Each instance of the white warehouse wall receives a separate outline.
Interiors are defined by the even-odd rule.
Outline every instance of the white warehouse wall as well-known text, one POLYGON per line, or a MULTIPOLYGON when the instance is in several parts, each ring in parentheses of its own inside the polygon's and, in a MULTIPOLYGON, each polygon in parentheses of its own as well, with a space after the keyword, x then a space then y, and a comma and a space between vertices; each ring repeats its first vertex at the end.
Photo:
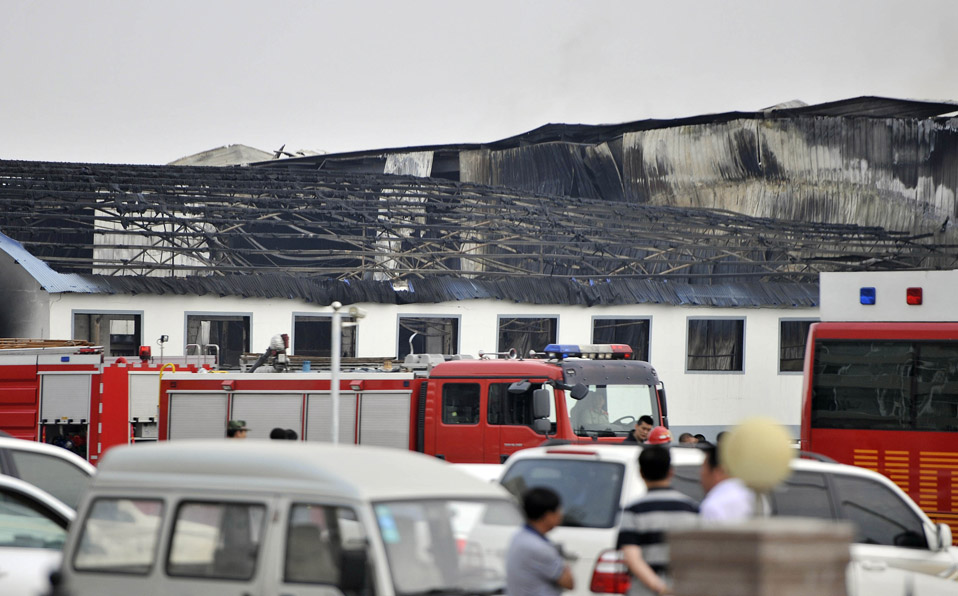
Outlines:
MULTIPOLYGON (((498 316, 557 316, 559 343, 590 343, 593 317, 647 317, 651 319, 650 360, 666 385, 672 429, 704 433, 708 437, 750 415, 766 415, 783 423, 796 437, 800 420, 802 373, 778 373, 779 319, 818 318, 818 309, 676 307, 667 305, 624 305, 596 307, 522 304, 493 300, 474 300, 434 304, 358 304, 368 314, 360 321, 357 337, 358 357, 393 357, 397 350, 399 315, 452 316, 460 318, 460 352, 467 354, 496 350, 498 316), (744 372, 703 373, 685 371, 688 317, 745 318, 744 372)), ((50 338, 72 338, 73 311, 122 312, 142 313, 143 342, 152 346, 154 356, 160 355, 156 340, 162 335, 170 336, 163 353, 170 356, 184 355, 186 313, 246 314, 251 316, 250 352, 262 352, 276 333, 292 333, 293 314, 330 314, 331 308, 290 300, 272 300, 232 297, 58 294, 50 297, 50 338)))

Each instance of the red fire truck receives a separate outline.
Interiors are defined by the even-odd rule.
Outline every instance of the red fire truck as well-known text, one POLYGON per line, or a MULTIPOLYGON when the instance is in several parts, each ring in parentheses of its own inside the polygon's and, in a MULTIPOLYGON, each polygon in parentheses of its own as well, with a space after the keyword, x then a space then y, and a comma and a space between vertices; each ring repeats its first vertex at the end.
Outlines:
POLYGON ((885 474, 911 496, 936 523, 947 523, 958 540, 958 325, 954 302, 958 292, 958 271, 902 272, 821 274, 821 322, 811 325, 806 352, 801 440, 802 448, 885 474))
MULTIPOLYGON (((175 362, 160 363, 149 359, 104 358, 100 347, 79 345, 71 341, 41 340, 5 340, 1 345, 18 347, 0 347, 0 429, 15 437, 58 445, 71 450, 94 463, 112 445, 157 439, 159 380, 163 373, 176 369, 175 362)), ((186 366, 181 361, 180 368, 195 372, 205 366, 202 357, 194 357, 195 362, 186 366)))
MULTIPOLYGON (((499 463, 515 451, 555 438, 575 442, 620 442, 632 429, 638 416, 649 414, 656 424, 668 425, 664 387, 650 363, 633 360, 630 347, 622 345, 551 345, 537 358, 463 357, 420 354, 408 356, 401 370, 372 369, 343 371, 339 377, 339 442, 397 447, 431 454, 458 463, 499 463)), ((267 438, 273 428, 293 428, 303 441, 332 441, 332 372, 164 373, 160 387, 159 438, 165 440, 223 436, 229 419, 245 420, 251 438, 267 438)))

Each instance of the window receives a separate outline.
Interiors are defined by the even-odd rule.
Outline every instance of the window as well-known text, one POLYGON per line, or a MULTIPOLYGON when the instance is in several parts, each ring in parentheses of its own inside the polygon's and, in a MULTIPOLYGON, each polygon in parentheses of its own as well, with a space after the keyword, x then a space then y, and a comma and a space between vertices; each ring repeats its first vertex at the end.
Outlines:
MULTIPOLYGON (((327 358, 331 357, 332 339, 332 316, 294 315, 293 353, 298 356, 323 357, 327 358)), ((347 327, 343 325, 341 339, 341 357, 351 358, 356 356, 356 326, 347 327)), ((350 322, 354 319, 347 315, 341 315, 342 322, 350 322)))
POLYGON ((816 428, 832 428, 878 430, 909 430, 951 432, 958 431, 958 350, 958 342, 862 341, 819 340, 815 346, 812 386, 812 402, 811 425, 816 428))
POLYGON ((535 487, 549 487, 560 495, 563 511, 562 526, 576 527, 609 528, 614 527, 620 508, 620 498, 625 469, 621 463, 589 461, 576 461, 559 458, 524 459, 511 466, 502 479, 503 486, 519 499, 529 489, 535 487))
MULTIPOLYGON (((522 393, 511 393, 507 391, 512 383, 491 383, 488 389, 488 407, 487 418, 490 425, 532 426, 534 420, 533 411, 533 391, 544 387, 540 384, 532 384, 528 390, 522 393)), ((550 405, 550 418, 554 421, 554 416, 550 405)), ((547 386, 545 388, 551 393, 551 387, 547 386)), ((550 396, 550 404, 554 399, 550 396)))
MULTIPOLYGON (((66 521, 53 513, 44 503, 36 501, 26 495, 4 489, 0 494, 0 547, 30 548, 62 550, 67 534, 66 521)), ((21 556, 11 553, 11 559, 5 562, 3 575, 7 576, 12 568, 14 574, 13 581, 16 582, 16 567, 26 563, 32 565, 33 556, 21 556)), ((5 579, 4 583, 12 589, 17 587, 5 579)), ((25 586, 20 584, 21 589, 25 586)))
POLYGON ((794 472, 787 480, 774 489, 770 497, 773 515, 785 516, 810 517, 824 519, 831 519, 835 518, 824 475, 819 473, 805 472, 794 472))
POLYGON ((921 519, 897 494, 888 487, 868 478, 836 474, 832 478, 839 498, 840 506, 840 516, 854 523, 856 527, 856 541, 860 543, 919 548, 928 548, 921 519))
POLYGON ((687 371, 718 371, 739 372, 743 371, 744 334, 744 319, 688 319, 687 371))
POLYGON ((70 462, 47 454, 10 449, 6 453, 11 457, 18 476, 24 480, 41 488, 71 507, 77 508, 80 498, 92 481, 91 475, 70 462))
MULTIPOLYGON (((199 354, 215 354, 218 350, 219 356, 218 361, 221 368, 239 368, 240 358, 242 354, 250 352, 250 315, 221 315, 187 314, 187 344, 199 346, 199 354)), ((262 346, 263 351, 268 346, 262 346)))
MULTIPOLYGON (((361 523, 353 510, 341 507, 303 504, 295 504, 291 509, 287 531, 284 571, 284 581, 294 583, 313 583, 339 586, 343 561, 360 558, 349 555, 366 553, 367 540, 361 523)), ((363 593, 361 589, 356 594, 363 593)), ((372 575, 368 572, 365 577, 372 575)))
POLYGON ((253 576, 265 520, 265 506, 258 504, 234 503, 208 503, 188 502, 179 506, 174 524, 171 544, 167 562, 167 573, 172 576, 216 578, 238 580, 248 580, 253 576))
POLYGON ((780 324, 779 355, 779 372, 803 372, 806 343, 810 327, 816 320, 793 320, 781 319, 780 324))
POLYGON ((157 549, 163 510, 162 502, 157 500, 106 498, 95 500, 82 526, 80 539, 73 563, 75 569, 79 571, 97 571, 146 575, 152 567, 157 549))
POLYGON ((446 354, 457 354, 459 347, 459 319, 455 317, 415 317, 399 316, 398 355, 400 359, 411 353, 446 354), (410 349, 410 338, 412 338, 412 349, 410 349))
POLYGON ((81 312, 73 312, 73 339, 89 341, 94 344, 103 346, 105 356, 137 356, 139 347, 142 343, 141 330, 141 314, 103 312, 99 313, 81 312))
POLYGON ((593 318, 593 325, 592 342, 598 344, 628 344, 634 352, 634 360, 649 361, 650 327, 650 319, 621 319, 593 318))
POLYGON ((531 350, 542 351, 548 344, 556 342, 558 318, 554 317, 535 318, 531 317, 500 317, 498 333, 497 351, 504 352, 514 348, 520 356, 526 356, 531 350))
POLYGON ((445 383, 442 389, 442 423, 447 424, 478 424, 480 408, 480 385, 475 383, 445 383))

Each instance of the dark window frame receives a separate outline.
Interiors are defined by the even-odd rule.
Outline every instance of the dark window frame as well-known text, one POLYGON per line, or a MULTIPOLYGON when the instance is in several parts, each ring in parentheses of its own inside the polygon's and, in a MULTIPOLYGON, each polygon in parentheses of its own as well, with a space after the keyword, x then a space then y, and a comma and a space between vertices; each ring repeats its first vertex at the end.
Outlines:
POLYGON ((505 352, 515 348, 521 358, 527 356, 530 350, 540 351, 544 349, 546 345, 557 342, 559 322, 559 315, 498 315, 497 320, 497 332, 496 352, 505 352), (548 322, 548 329, 534 329, 530 328, 524 329, 518 326, 527 325, 536 321, 541 322, 548 322), (537 334, 543 334, 547 338, 536 338, 537 334))
POLYGON ((686 322, 685 373, 730 374, 743 374, 745 370, 746 317, 688 317, 686 322), (728 368, 718 368, 718 365, 701 367, 700 361, 711 364, 719 362, 719 359, 729 359, 728 368), (735 336, 723 339, 723 343, 733 342, 732 351, 728 352, 728 348, 716 345, 722 334, 735 336), (693 339, 693 335, 699 328, 704 332, 705 337, 701 339, 693 339), (722 329, 727 323, 736 323, 737 330, 722 329), (703 344, 704 350, 692 354, 695 344, 703 344))
MULTIPOLYGON (((597 344, 609 344, 614 343, 631 345, 634 353, 634 359, 648 362, 651 358, 651 331, 652 317, 602 316, 592 316, 591 335, 592 343, 597 344), (644 346, 639 346, 635 345, 627 339, 616 339, 622 335, 614 331, 619 327, 630 323, 639 323, 644 324, 644 332, 645 342, 644 346), (601 322, 611 323, 613 341, 605 341, 605 339, 597 337, 598 325, 601 322)), ((631 335, 631 333, 626 333, 626 335, 631 335)))
MULTIPOLYGON (((143 333, 143 327, 144 311, 121 310, 74 309, 71 313, 71 335, 72 339, 89 341, 97 345, 103 346, 105 357, 134 357, 138 356, 140 346, 145 345, 143 333), (114 334, 110 333, 109 325, 112 320, 132 320, 134 325, 133 339, 128 342, 113 341, 114 334), (92 320, 88 321, 86 337, 78 337, 78 328, 83 326, 78 324, 77 317, 101 317, 105 320, 96 322, 97 333, 93 333, 94 325, 92 320), (101 328, 105 322, 107 328, 105 334, 101 328), (104 335, 108 341, 101 341, 104 335), (131 345, 120 345, 125 344, 133 343, 131 345)), ((125 338, 131 334, 124 334, 125 338)))
POLYGON ((461 340, 461 315, 453 315, 400 314, 397 318, 397 358, 401 359, 411 353, 408 339, 414 331, 417 335, 413 339, 416 353, 458 354, 461 340), (437 335, 429 333, 425 330, 412 329, 409 322, 424 323, 422 327, 428 327, 430 322, 435 322, 444 326, 451 325, 452 329, 449 335, 444 332, 437 335), (435 343, 438 336, 438 343, 450 346, 439 350, 432 349, 428 344, 435 343), (427 339, 423 334, 428 334, 432 339, 427 339))
MULTIPOLYGON (((804 370, 804 362, 807 349, 808 329, 812 324, 819 322, 819 319, 809 318, 779 318, 778 341, 778 374, 802 374, 804 370), (799 324, 805 326, 807 325, 801 349, 801 357, 796 357, 786 358, 785 355, 792 356, 793 352, 797 350, 798 344, 786 343, 786 335, 784 327, 787 324, 799 324), (792 363, 787 369, 783 364, 786 361, 792 363), (797 362, 797 368, 795 368, 795 362, 797 362)), ((792 333, 791 335, 799 335, 792 333)), ((794 339, 790 337, 787 339, 794 339)))
MULTIPOLYGON (((292 317, 292 329, 291 346, 292 354, 299 356, 322 358, 330 358, 332 347, 332 315, 324 313, 313 313, 293 312, 292 317), (318 325, 322 329, 321 333, 325 334, 324 341, 307 341, 304 337, 312 338, 316 335, 310 335, 306 326, 318 325)), ((342 326, 341 357, 351 358, 358 356, 358 331, 356 326, 342 326)), ((354 322, 354 318, 347 314, 341 314, 342 323, 354 322)))
MULTIPOLYGON (((253 321, 253 312, 220 312, 198 311, 185 311, 184 316, 184 354, 188 354, 187 346, 199 343, 198 338, 191 338, 191 320, 195 318, 200 325, 203 321, 226 323, 241 323, 243 331, 240 343, 243 345, 233 346, 236 340, 232 340, 225 346, 210 338, 210 345, 217 345, 219 349, 218 364, 220 368, 239 368, 242 354, 251 352, 251 348, 253 321)), ((262 351, 268 346, 261 346, 262 351)), ((212 353, 207 350, 206 354, 212 353)))

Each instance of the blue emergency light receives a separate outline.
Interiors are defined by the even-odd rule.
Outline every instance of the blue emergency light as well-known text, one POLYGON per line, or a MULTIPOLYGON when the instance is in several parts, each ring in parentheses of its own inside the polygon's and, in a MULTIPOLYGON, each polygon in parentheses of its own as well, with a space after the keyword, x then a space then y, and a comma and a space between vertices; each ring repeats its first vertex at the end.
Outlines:
POLYGON ((860 287, 860 304, 865 305, 876 305, 876 287, 860 287))

